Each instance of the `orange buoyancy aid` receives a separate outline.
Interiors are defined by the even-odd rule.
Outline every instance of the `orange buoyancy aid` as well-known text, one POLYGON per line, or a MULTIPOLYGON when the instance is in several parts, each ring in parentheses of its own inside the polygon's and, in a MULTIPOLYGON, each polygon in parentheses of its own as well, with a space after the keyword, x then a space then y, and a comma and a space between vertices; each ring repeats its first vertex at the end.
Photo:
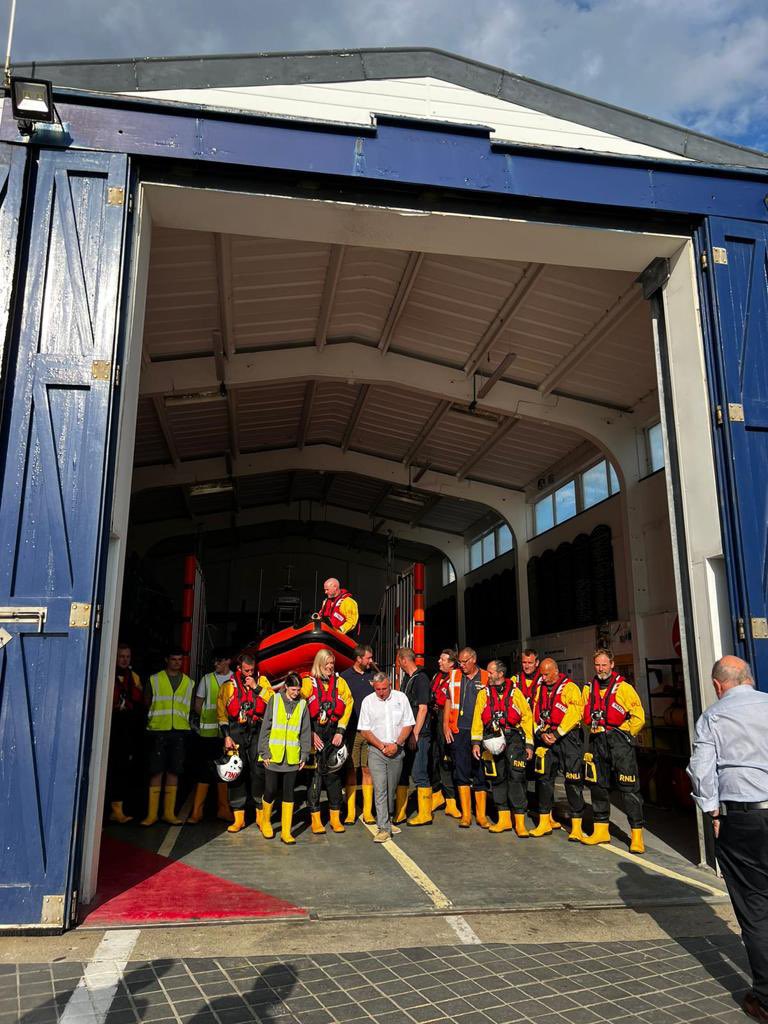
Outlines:
POLYGON ((565 687, 571 680, 561 672, 556 682, 550 688, 542 679, 539 684, 534 704, 534 718, 537 728, 548 727, 553 730, 557 729, 562 722, 568 710, 568 706, 562 701, 562 693, 565 687))
POLYGON ((629 712, 616 699, 616 693, 620 685, 626 681, 623 677, 613 671, 608 680, 599 680, 596 675, 592 680, 589 698, 584 707, 583 720, 584 724, 590 728, 592 732, 607 731, 619 728, 629 718, 629 712))
MULTIPOLYGON (((465 678, 470 682, 461 669, 451 671, 448 681, 447 688, 448 696, 451 701, 451 709, 449 715, 449 727, 453 733, 459 733, 458 722, 463 710, 461 706, 462 682, 465 678)), ((487 670, 479 669, 479 678, 482 685, 480 689, 488 686, 489 678, 487 670)), ((475 685, 474 678, 471 684, 475 685)))

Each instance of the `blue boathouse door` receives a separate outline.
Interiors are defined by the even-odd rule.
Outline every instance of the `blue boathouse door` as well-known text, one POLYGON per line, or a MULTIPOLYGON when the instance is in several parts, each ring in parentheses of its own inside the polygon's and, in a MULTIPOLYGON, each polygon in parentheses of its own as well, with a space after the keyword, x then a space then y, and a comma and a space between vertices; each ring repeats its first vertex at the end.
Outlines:
POLYGON ((22 251, 16 308, 20 311, 11 330, 0 461, 0 782, 2 821, 0 851, 0 924, 60 928, 69 924, 75 885, 75 864, 88 740, 89 707, 99 621, 99 600, 113 402, 118 309, 127 213, 127 158, 121 155, 43 150, 29 155, 32 165, 28 226, 22 251))
POLYGON ((752 663, 759 688, 768 691, 768 224, 710 217, 707 225, 705 260, 712 301, 715 343, 711 354, 712 386, 722 517, 734 622, 734 650, 752 663))

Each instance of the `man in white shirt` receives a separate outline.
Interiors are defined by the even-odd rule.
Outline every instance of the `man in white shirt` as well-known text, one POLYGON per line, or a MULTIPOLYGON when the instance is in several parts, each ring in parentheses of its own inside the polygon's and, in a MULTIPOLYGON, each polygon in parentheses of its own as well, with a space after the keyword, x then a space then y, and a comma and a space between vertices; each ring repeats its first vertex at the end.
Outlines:
POLYGON ((374 842, 385 842, 401 831, 392 821, 396 791, 402 768, 404 745, 414 726, 415 722, 410 703, 405 694, 392 689, 391 682, 386 673, 379 672, 373 676, 372 685, 374 692, 363 699, 358 720, 358 731, 368 743, 368 767, 373 780, 377 825, 377 831, 374 842))

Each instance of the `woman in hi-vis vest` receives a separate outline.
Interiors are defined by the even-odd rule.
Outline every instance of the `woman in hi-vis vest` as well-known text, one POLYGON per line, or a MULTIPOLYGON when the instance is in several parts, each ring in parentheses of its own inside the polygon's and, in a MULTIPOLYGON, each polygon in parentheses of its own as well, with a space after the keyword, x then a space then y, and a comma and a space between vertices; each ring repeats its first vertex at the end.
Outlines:
POLYGON ((274 834, 271 822, 272 807, 282 788, 281 841, 291 845, 296 842, 291 833, 294 805, 294 790, 297 777, 309 757, 311 746, 311 728, 307 703, 301 696, 302 679, 299 675, 292 673, 287 676, 282 693, 276 693, 267 706, 259 739, 259 755, 265 767, 265 787, 260 827, 264 838, 273 838, 274 834))

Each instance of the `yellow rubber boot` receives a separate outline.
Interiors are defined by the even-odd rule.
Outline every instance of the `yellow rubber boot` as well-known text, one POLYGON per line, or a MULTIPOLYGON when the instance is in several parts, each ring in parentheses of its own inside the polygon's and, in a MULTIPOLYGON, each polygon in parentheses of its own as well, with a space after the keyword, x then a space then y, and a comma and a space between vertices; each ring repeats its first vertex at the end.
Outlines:
POLYGON ((537 826, 529 832, 529 835, 533 837, 538 837, 551 834, 553 830, 551 813, 541 813, 539 816, 539 820, 537 826))
POLYGON ((432 809, 432 793, 430 788, 417 788, 418 811, 416 815, 407 820, 407 826, 418 826, 431 824, 433 820, 432 809))
POLYGON ((189 824, 197 824, 202 820, 205 801, 209 788, 209 784, 198 783, 195 790, 192 813, 187 820, 189 824))
POLYGON ((263 806, 256 806, 255 811, 255 823, 258 828, 261 829, 261 827, 263 816, 263 806))
POLYGON ((311 814, 311 831, 315 834, 325 834, 325 828, 322 822, 321 813, 320 811, 313 811, 311 814))
POLYGON ((406 808, 408 797, 408 786, 398 786, 396 790, 395 803, 393 822, 397 825, 406 820, 406 808))
POLYGON ((573 817, 571 821, 571 829, 568 838, 569 841, 580 842, 584 839, 584 834, 582 830, 582 818, 573 817))
POLYGON ((593 833, 588 836, 584 836, 580 841, 586 845, 596 845, 610 842, 609 822, 601 823, 595 822, 593 828, 593 833))
POLYGON ((177 794, 177 787, 173 786, 166 786, 164 797, 164 807, 162 819, 165 822, 172 825, 179 825, 183 824, 182 820, 177 817, 175 813, 177 794))
POLYGON ((351 825, 355 823, 356 817, 356 796, 357 786, 353 784, 346 787, 347 808, 346 813, 345 824, 351 825))
POLYGON ((233 813, 233 823, 229 825, 227 831, 230 833, 236 833, 245 828, 245 810, 235 810, 233 813))
POLYGON ((471 790, 469 786, 458 786, 458 792, 459 802, 461 807, 461 811, 459 823, 459 827, 464 828, 469 828, 472 823, 472 813, 471 790))
POLYGON ((271 815, 273 804, 263 800, 261 819, 260 822, 260 829, 264 838, 271 839, 274 837, 274 832, 271 821, 271 815))
POLYGON ((109 819, 112 822, 124 824, 133 820, 133 818, 124 814, 123 805, 123 801, 115 801, 111 803, 111 813, 109 819))
POLYGON ((335 833, 344 833, 346 830, 341 821, 340 810, 331 809, 329 815, 329 821, 331 829, 335 833))
POLYGON ((519 813, 514 814, 514 828, 516 835, 520 838, 526 838, 530 836, 530 832, 526 829, 525 814, 519 813))
POLYGON ((445 814, 450 817, 457 819, 461 818, 461 813, 457 806, 457 802, 455 798, 447 798, 445 802, 445 814))
POLYGON ((475 812, 477 824, 482 828, 489 828, 490 823, 487 817, 487 793, 484 791, 475 791, 475 812))
POLYGON ((512 830, 511 812, 507 809, 500 809, 498 812, 498 819, 497 823, 489 826, 489 832, 494 833, 500 833, 512 830))
POLYGON ((219 782, 217 786, 217 819, 229 822, 234 821, 232 809, 230 808, 228 794, 229 788, 226 782, 219 782))
POLYGON ((141 821, 141 825, 146 827, 154 825, 158 819, 159 808, 161 792, 161 787, 157 786, 155 787, 149 787, 148 796, 148 812, 146 817, 141 821))
POLYGON ((446 798, 441 789, 437 791, 433 791, 431 797, 431 808, 433 812, 446 804, 446 798))
POLYGON ((632 854, 642 854, 645 852, 645 848, 642 828, 631 828, 631 839, 629 849, 632 854))
POLYGON ((363 810, 362 819, 365 824, 374 824, 376 820, 373 812, 374 794, 374 788, 372 784, 363 783, 361 787, 363 795, 363 810))
POLYGON ((294 804, 283 802, 281 809, 281 831, 280 838, 282 842, 288 845, 295 844, 296 840, 291 834, 294 804))

